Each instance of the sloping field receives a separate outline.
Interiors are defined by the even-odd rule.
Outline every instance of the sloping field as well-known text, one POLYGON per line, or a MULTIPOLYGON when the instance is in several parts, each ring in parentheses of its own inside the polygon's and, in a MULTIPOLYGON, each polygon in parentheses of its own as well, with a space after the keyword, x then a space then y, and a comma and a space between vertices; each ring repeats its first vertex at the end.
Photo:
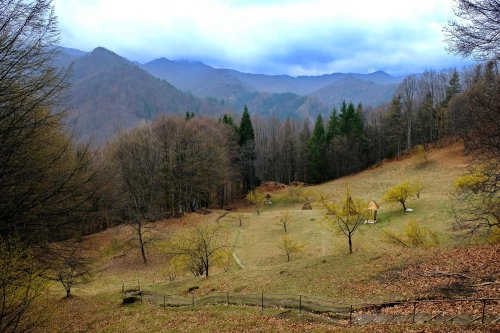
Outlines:
MULTIPOLYGON (((232 211, 216 210, 207 215, 187 214, 184 218, 158 222, 151 225, 156 241, 148 249, 149 264, 142 263, 132 228, 123 225, 85 239, 98 263, 93 281, 74 289, 75 299, 59 300, 63 293, 56 284, 48 301, 58 304, 55 319, 68 325, 66 331, 161 331, 175 328, 179 331, 344 331, 345 327, 329 327, 322 318, 282 316, 280 310, 267 310, 263 316, 253 308, 224 307, 166 310, 137 305, 128 308, 120 306, 122 282, 127 286, 137 286, 156 295, 177 295, 181 297, 196 297, 221 292, 242 296, 248 294, 285 294, 315 296, 340 304, 357 304, 425 298, 499 297, 500 291, 496 280, 500 272, 500 245, 473 244, 452 233, 451 198, 453 180, 466 170, 468 164, 458 145, 432 150, 428 163, 413 155, 386 162, 360 173, 320 185, 305 188, 314 209, 302 211, 303 198, 299 204, 285 204, 287 188, 271 193, 273 205, 266 207, 259 215, 249 204, 232 211), (173 271, 166 259, 165 245, 190 231, 197 224, 223 225, 223 238, 232 247, 226 259, 206 278, 173 271), (324 213, 319 199, 322 195, 339 199, 347 182, 353 194, 367 201, 374 200, 380 204, 378 223, 362 225, 353 237, 354 253, 348 254, 347 237, 324 228, 324 213), (409 248, 387 243, 386 230, 398 234, 411 219, 434 233, 439 243, 431 247, 409 248), (419 180, 425 185, 420 198, 411 198, 407 206, 413 208, 414 212, 404 213, 400 206, 383 202, 383 194, 392 185, 407 180, 419 180), (293 254, 289 263, 279 246, 284 232, 279 220, 285 210, 292 218, 286 234, 303 245, 302 253, 293 254), (69 312, 77 317, 80 324, 70 323, 69 312), (197 328, 199 323, 208 329, 197 328)), ((353 332, 393 329, 376 326, 352 328, 353 332)), ((455 331, 452 326, 434 327, 433 331, 455 331)), ((419 329, 414 326, 400 326, 396 331, 419 329)), ((490 307, 487 311, 498 313, 498 307, 490 307)), ((482 327, 477 331, 487 331, 492 327, 482 327)))

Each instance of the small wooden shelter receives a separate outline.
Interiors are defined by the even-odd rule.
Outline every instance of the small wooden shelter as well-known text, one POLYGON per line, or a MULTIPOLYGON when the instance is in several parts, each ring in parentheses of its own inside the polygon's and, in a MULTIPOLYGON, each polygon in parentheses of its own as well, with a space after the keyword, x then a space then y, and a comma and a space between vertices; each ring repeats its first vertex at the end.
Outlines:
POLYGON ((369 218, 366 223, 376 223, 377 221, 377 213, 379 209, 380 206, 373 200, 371 200, 368 205, 367 210, 369 211, 369 215, 368 218, 369 218))
POLYGON ((268 192, 265 197, 265 204, 268 205, 272 205, 271 196, 268 192))

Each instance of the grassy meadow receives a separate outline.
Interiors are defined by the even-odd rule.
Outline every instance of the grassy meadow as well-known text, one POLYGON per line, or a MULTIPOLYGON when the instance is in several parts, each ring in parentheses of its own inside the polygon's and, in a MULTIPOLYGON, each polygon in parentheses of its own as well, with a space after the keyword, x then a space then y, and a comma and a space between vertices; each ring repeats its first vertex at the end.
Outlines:
MULTIPOLYGON (((73 292, 75 296, 69 300, 63 299, 64 291, 59 285, 51 285, 48 300, 55 310, 48 326, 58 331, 151 332, 170 330, 182 332, 228 331, 345 331, 345 327, 329 326, 321 317, 289 315, 283 317, 280 310, 267 310, 262 314, 255 308, 218 306, 204 308, 163 310, 156 307, 137 304, 126 307, 121 305, 121 285, 131 286, 140 283, 142 288, 149 292, 189 296, 189 288, 198 287, 193 293, 197 297, 215 292, 229 292, 233 294, 276 293, 318 296, 346 304, 443 296, 442 287, 454 281, 444 280, 429 281, 417 275, 414 270, 464 271, 468 265, 463 258, 472 258, 474 251, 483 251, 477 262, 476 272, 467 273, 479 280, 498 271, 498 246, 473 244, 455 236, 451 229, 452 222, 450 194, 453 190, 452 181, 466 170, 468 164, 458 144, 444 148, 432 149, 428 163, 413 155, 382 163, 360 173, 316 186, 306 187, 313 209, 302 210, 303 199, 299 204, 285 203, 286 189, 271 193, 273 204, 257 214, 252 206, 242 202, 232 211, 214 210, 208 215, 190 213, 181 218, 157 222, 151 225, 158 240, 148 247, 149 264, 143 264, 131 227, 124 225, 85 238, 90 254, 97 259, 95 274, 90 282, 76 287, 73 292), (223 226, 223 237, 233 248, 220 266, 213 270, 208 278, 196 277, 184 272, 172 271, 164 255, 165 244, 188 232, 196 224, 218 224, 223 226), (319 200, 321 195, 340 198, 347 182, 353 195, 366 201, 373 200, 380 204, 378 223, 362 225, 353 237, 354 253, 348 254, 347 237, 327 229, 323 225, 324 211, 319 200), (407 248, 387 242, 384 230, 401 233, 406 223, 413 220, 432 231, 437 237, 439 244, 430 248, 407 248), (381 199, 389 187, 402 181, 418 179, 425 185, 419 199, 411 198, 407 204, 414 212, 404 213, 400 205, 387 203, 381 199), (278 220, 285 209, 289 211, 291 219, 287 234, 304 246, 302 252, 293 255, 289 263, 279 246, 284 231, 278 220)), ((496 294, 497 289, 477 289, 475 296, 496 294)), ((373 327, 352 327, 350 331, 373 331, 373 327)), ((410 326, 403 329, 410 331, 419 327, 410 326)))

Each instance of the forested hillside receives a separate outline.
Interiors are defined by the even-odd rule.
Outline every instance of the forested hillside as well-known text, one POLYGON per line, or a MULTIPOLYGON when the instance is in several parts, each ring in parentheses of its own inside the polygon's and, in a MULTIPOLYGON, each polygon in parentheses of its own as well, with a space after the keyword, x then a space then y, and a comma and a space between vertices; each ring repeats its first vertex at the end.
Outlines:
POLYGON ((169 83, 153 77, 134 64, 110 51, 103 48, 97 48, 90 53, 73 62, 69 78, 70 88, 67 93, 70 106, 68 112, 69 120, 74 132, 81 142, 91 138, 94 144, 104 143, 121 130, 133 127, 144 121, 153 120, 158 114, 167 114, 182 115, 189 111, 197 114, 216 115, 229 110, 214 99, 201 99, 180 91, 169 83))

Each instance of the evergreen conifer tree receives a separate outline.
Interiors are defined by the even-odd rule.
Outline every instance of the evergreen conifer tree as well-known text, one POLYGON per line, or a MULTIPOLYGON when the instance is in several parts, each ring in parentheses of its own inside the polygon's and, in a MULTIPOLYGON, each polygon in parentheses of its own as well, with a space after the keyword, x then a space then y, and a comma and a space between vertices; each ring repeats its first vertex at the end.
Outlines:
POLYGON ((246 191, 254 190, 253 189, 257 183, 255 172, 254 161, 256 159, 256 155, 255 136, 253 127, 248 109, 249 108, 245 105, 239 129, 238 128, 239 140, 239 145, 241 146, 242 156, 241 171, 244 183, 244 187, 246 191))
POLYGON ((239 129, 239 142, 240 146, 250 141, 253 141, 255 138, 254 130, 252 124, 250 116, 248 109, 248 108, 245 104, 239 129))
POLYGON ((340 130, 340 120, 339 118, 337 109, 334 107, 332 111, 328 120, 326 135, 327 141, 331 141, 332 140, 339 134, 340 130))
POLYGON ((318 115, 315 124, 311 137, 308 143, 309 176, 309 181, 312 183, 316 183, 320 182, 325 179, 326 169, 325 157, 326 153, 326 134, 323 119, 321 115, 318 115))

